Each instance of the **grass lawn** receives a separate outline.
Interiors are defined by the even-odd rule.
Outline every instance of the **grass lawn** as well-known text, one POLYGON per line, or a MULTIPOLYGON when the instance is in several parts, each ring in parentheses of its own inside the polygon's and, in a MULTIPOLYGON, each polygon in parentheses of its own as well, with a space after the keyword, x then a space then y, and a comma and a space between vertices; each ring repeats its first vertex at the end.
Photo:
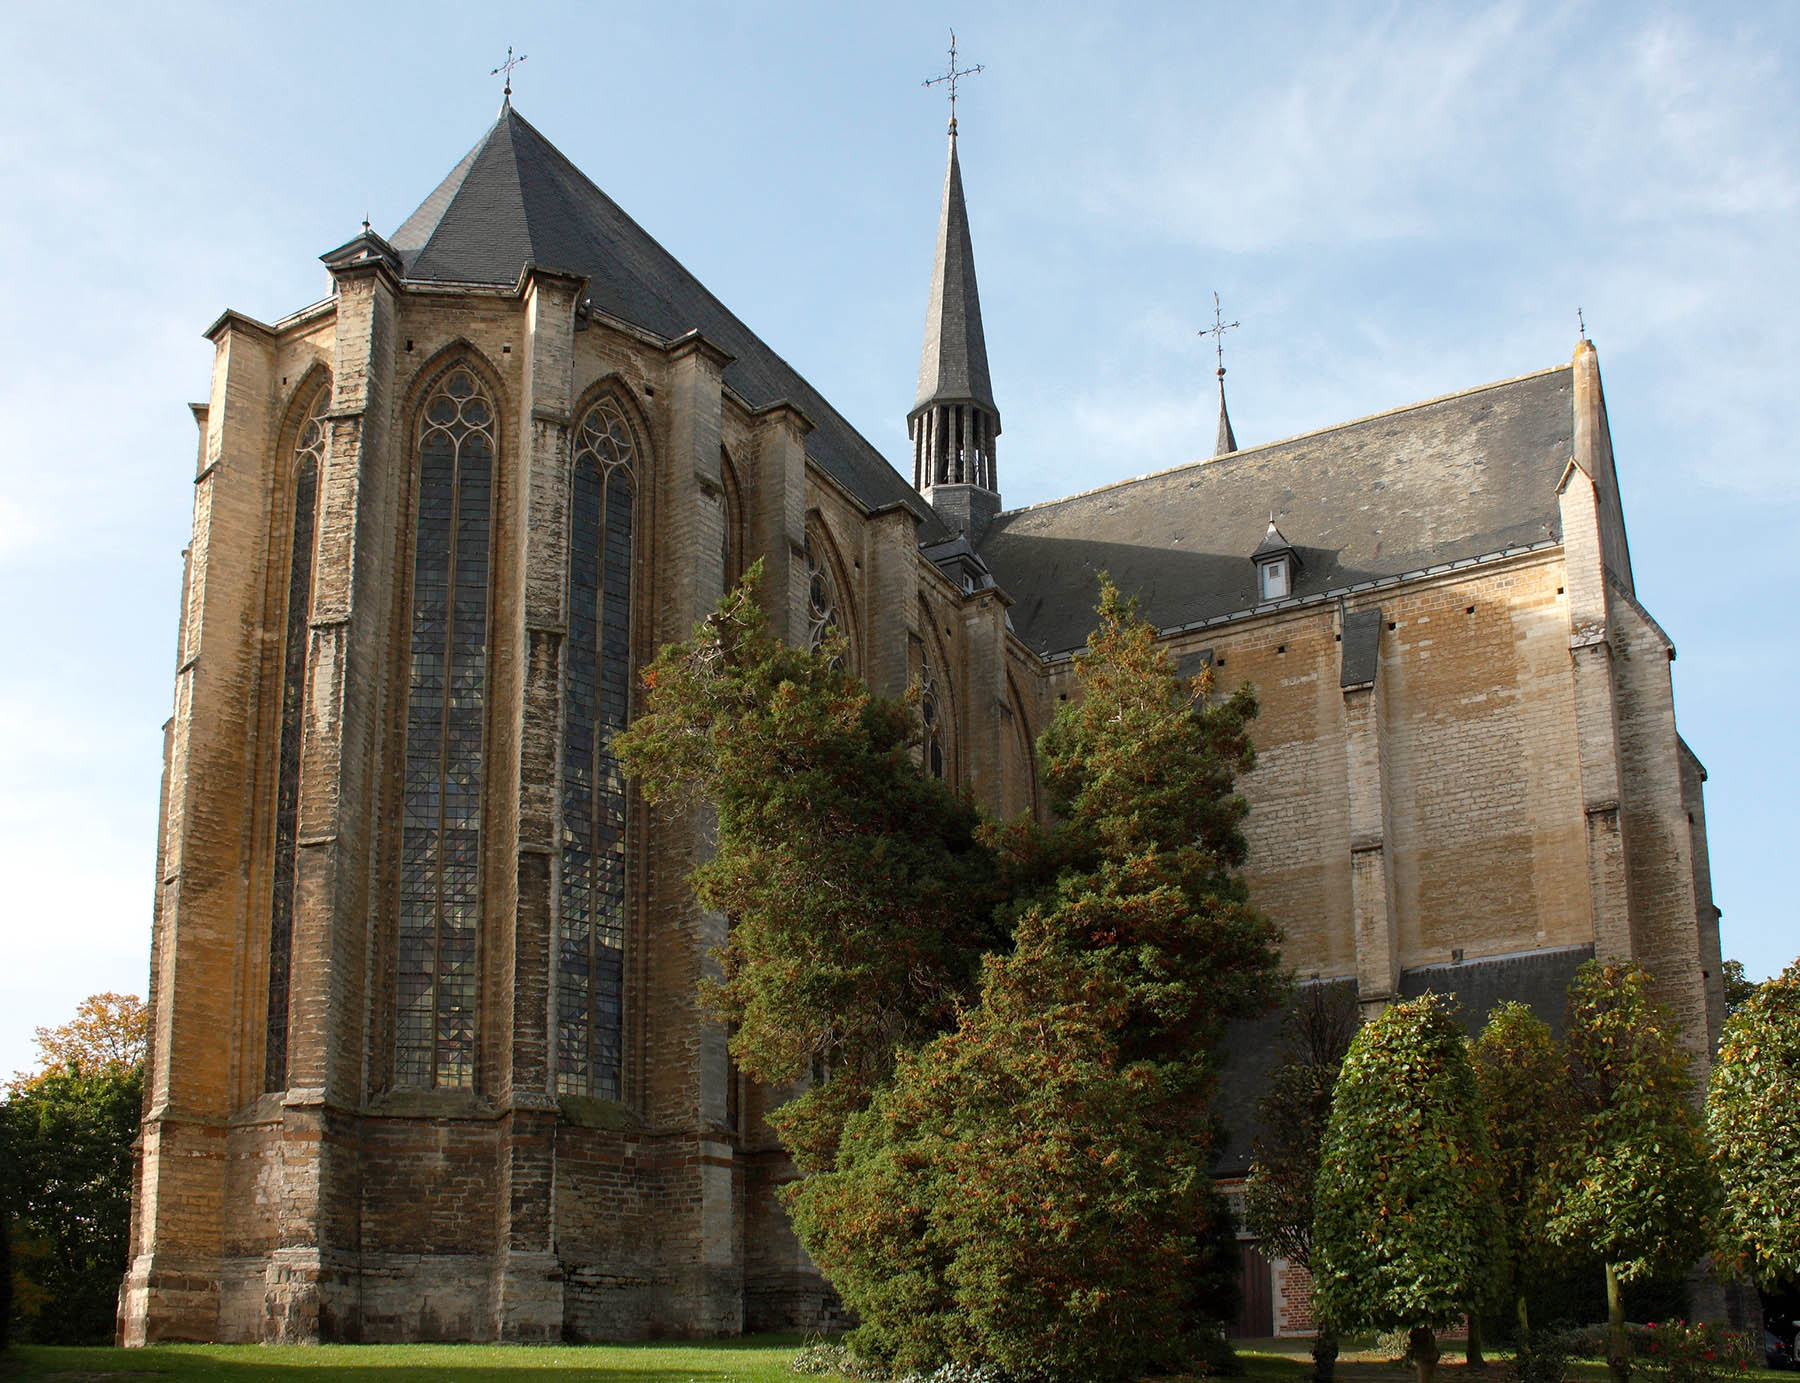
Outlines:
MULTIPOLYGON (((0 1379, 76 1383, 157 1378, 238 1383, 254 1379, 282 1380, 304 1373, 337 1383, 403 1383, 407 1380, 446 1380, 450 1383, 530 1383, 545 1371, 583 1383, 793 1383, 786 1366, 804 1342, 799 1335, 766 1335, 741 1340, 580 1346, 416 1345, 362 1346, 261 1346, 171 1345, 142 1349, 19 1347, 0 1359, 0 1379)), ((1309 1340, 1237 1341, 1247 1383, 1301 1383, 1310 1376, 1309 1340)), ((1410 1373, 1369 1352, 1346 1348, 1336 1371, 1340 1383, 1403 1383, 1410 1373)), ((1459 1346, 1449 1342, 1438 1374, 1443 1383, 1509 1383, 1505 1358, 1493 1354, 1487 1371, 1472 1374, 1463 1367, 1459 1346)), ((1573 1364, 1571 1383, 1603 1383, 1607 1371, 1598 1361, 1573 1364)), ((1747 1377, 1760 1383, 1782 1383, 1789 1376, 1755 1369, 1747 1377)))

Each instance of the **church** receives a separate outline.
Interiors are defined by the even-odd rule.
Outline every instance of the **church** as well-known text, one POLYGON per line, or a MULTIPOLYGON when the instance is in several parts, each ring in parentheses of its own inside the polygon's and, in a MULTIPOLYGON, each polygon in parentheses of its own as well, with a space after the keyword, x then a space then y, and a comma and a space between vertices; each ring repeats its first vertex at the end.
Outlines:
MULTIPOLYGON (((991 383, 953 118, 907 466, 900 470, 507 102, 495 123, 389 238, 369 229, 324 255, 330 296, 269 325, 228 310, 209 330, 216 357, 198 440, 161 793, 150 983, 151 1041, 120 1341, 588 1340, 815 1326, 833 1320, 834 1298, 787 1227, 776 1192, 793 1174, 763 1117, 783 1096, 740 1079, 695 992, 727 925, 694 901, 684 877, 708 846, 702 820, 648 813, 608 750, 642 695, 634 671, 690 628, 755 559, 775 629, 799 646, 840 630, 855 672, 888 694, 919 683, 923 764, 1000 816, 1043 811, 1032 745, 1074 683, 1103 569, 1138 599, 1180 667, 1258 691, 1247 878, 1299 981, 1350 985, 1366 1012, 1430 988, 1458 996, 1473 1023, 1504 996, 1554 1012, 1573 969, 1591 955, 1633 957, 1652 969, 1704 1066, 1724 1005, 1699 764, 1675 728, 1669 638, 1637 599, 1596 348, 1582 338, 1569 361, 1270 444, 1239 447, 1223 402, 1213 455, 1133 479, 1130 457, 1095 458, 1115 484, 1009 511, 1001 407, 991 383)), ((1231 1189, 1248 1166, 1246 1112, 1276 1044, 1270 1025, 1234 1038, 1219 1175, 1231 1189)), ((1246 1245, 1246 1333, 1305 1328, 1305 1284, 1246 1245)))

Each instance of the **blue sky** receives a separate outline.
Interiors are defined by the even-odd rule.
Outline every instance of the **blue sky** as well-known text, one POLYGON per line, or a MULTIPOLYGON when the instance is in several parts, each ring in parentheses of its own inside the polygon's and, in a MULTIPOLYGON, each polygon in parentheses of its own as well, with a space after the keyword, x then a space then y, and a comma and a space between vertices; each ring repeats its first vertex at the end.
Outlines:
POLYGON ((206 395, 212 349, 200 334, 227 306, 270 321, 326 293, 319 256, 370 221, 390 233, 481 134, 499 103, 490 68, 517 45, 516 105, 893 458, 902 460, 942 172, 944 107, 920 82, 941 70, 948 25, 985 72, 964 84, 962 152, 996 394, 1005 420, 1000 484, 1013 506, 1206 455, 1213 432, 1211 357, 1198 337, 1217 289, 1242 328, 1227 338, 1232 413, 1241 444, 1266 441, 1567 360, 1581 306, 1603 363, 1640 597, 1673 637, 1680 728, 1707 767, 1712 862, 1727 951, 1764 976, 1799 952, 1788 869, 1800 830, 1800 759, 1792 720, 1800 647, 1794 588, 1800 321, 1800 5, 940 4, 908 5, 17 5, 0 10, 0 265, 0 649, 0 717, 0 1074, 29 1063, 31 1027, 64 1019, 86 992, 144 989, 161 725, 169 710, 180 553, 189 530, 194 431, 185 403, 206 395))

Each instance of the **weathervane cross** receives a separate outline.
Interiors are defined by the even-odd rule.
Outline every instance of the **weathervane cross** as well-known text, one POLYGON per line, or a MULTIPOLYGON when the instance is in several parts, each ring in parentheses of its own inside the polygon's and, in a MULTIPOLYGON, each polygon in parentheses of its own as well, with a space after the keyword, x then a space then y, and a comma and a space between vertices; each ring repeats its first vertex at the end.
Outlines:
POLYGON ((490 71, 490 75, 498 75, 504 72, 505 78, 503 97, 509 101, 512 92, 510 81, 513 70, 520 64, 528 59, 528 55, 520 55, 515 58, 513 47, 509 44, 506 61, 490 71))
POLYGON ((1219 294, 1215 291, 1213 295, 1215 300, 1215 321, 1211 327, 1201 329, 1197 334, 1203 336, 1213 336, 1218 365, 1218 373, 1221 377, 1225 372, 1222 359, 1222 337, 1226 331, 1240 327, 1241 323, 1235 321, 1228 323, 1223 322, 1219 294))
POLYGON ((956 113, 957 85, 960 78, 980 73, 985 69, 982 63, 965 69, 957 68, 957 50, 955 33, 953 28, 950 32, 949 61, 947 72, 925 81, 923 85, 927 88, 947 82, 950 111, 949 131, 953 134, 957 131, 956 113))

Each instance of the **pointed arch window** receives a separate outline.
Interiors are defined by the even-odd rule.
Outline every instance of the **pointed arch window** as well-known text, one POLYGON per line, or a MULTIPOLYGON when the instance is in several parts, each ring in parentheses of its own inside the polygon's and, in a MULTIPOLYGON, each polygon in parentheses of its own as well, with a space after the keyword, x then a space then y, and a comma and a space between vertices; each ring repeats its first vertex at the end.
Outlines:
POLYGON ((270 925, 264 1087, 268 1092, 287 1088, 287 1048, 302 727, 306 683, 320 471, 327 446, 325 418, 332 392, 328 381, 320 386, 304 409, 293 447, 292 511, 281 688, 270 925))
POLYGON ((610 738, 626 724, 629 697, 632 527, 638 452, 631 428, 618 402, 603 398, 582 417, 574 443, 566 596, 568 615, 563 721, 557 1000, 557 1089, 559 1093, 621 1098, 623 965, 627 909, 626 870, 626 795, 610 738))
POLYGON ((829 555, 829 541, 813 522, 808 522, 803 541, 803 552, 807 575, 807 648, 815 652, 828 638, 841 634, 849 641, 851 634, 834 564, 829 555))
POLYGON ((410 685, 406 739, 399 930, 396 1084, 417 1087, 471 1088, 474 1080, 480 910, 480 843, 492 491, 497 435, 494 408, 477 376, 465 366, 449 370, 425 401, 418 429, 419 480, 413 578, 410 685))
POLYGON ((937 676, 928 660, 922 663, 919 707, 922 735, 922 763, 927 772, 941 780, 946 775, 946 762, 944 748, 944 725, 937 676))

